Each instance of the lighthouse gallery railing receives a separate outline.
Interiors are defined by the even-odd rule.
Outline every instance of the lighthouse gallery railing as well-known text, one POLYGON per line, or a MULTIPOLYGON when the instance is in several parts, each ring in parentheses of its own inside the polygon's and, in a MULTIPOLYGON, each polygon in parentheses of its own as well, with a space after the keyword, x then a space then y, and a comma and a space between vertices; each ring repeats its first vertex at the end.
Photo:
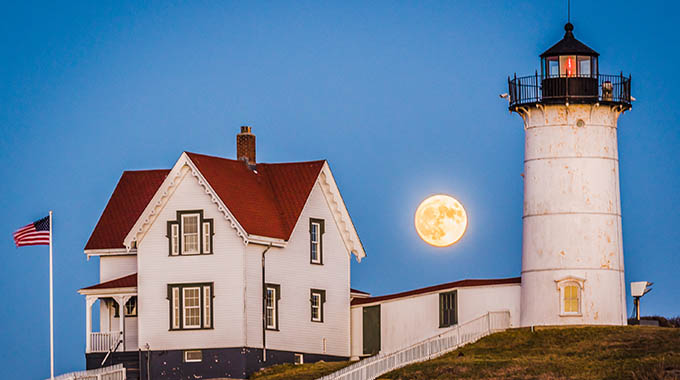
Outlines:
POLYGON ((498 312, 490 312, 470 321, 454 327, 443 333, 398 351, 386 354, 379 354, 360 361, 316 380, 372 380, 383 374, 407 365, 432 359, 454 350, 464 345, 478 340, 492 333, 505 330, 510 327, 510 311, 500 311, 498 312))
POLYGON ((509 99, 509 107, 513 107, 538 103, 559 103, 571 101, 575 103, 592 102, 610 103, 619 104, 629 108, 631 104, 631 76, 598 74, 590 76, 577 76, 567 77, 563 76, 553 77, 544 77, 537 73, 533 76, 517 77, 508 77, 509 99))

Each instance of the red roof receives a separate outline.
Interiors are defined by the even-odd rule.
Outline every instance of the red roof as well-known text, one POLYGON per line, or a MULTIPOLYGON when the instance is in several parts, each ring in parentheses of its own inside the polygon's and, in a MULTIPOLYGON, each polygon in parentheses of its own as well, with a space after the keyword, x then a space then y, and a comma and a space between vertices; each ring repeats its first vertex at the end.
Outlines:
POLYGON ((253 170, 242 161, 191 153, 186 153, 198 169, 245 230, 250 234, 288 240, 325 161, 271 164, 257 164, 253 170))
POLYGON ((513 277, 515 278, 495 279, 469 279, 453 282, 427 287, 399 293, 381 296, 362 298, 356 298, 352 300, 351 305, 358 305, 394 299, 407 297, 415 295, 422 294, 453 288, 493 285, 513 284, 517 284, 521 283, 521 277, 513 277))
POLYGON ((81 289, 82 290, 110 289, 113 288, 120 288, 137 287, 137 272, 129 275, 119 278, 95 285, 81 289))
MULTIPOLYGON (((186 152, 188 156, 247 233, 267 237, 288 240, 325 161, 270 164, 263 163, 250 167, 242 161, 228 159, 186 152)), ((124 172, 87 244, 85 249, 101 249, 124 248, 123 241, 169 172, 169 170, 154 170, 150 171, 128 171, 124 172)))
POLYGON ((85 246, 85 250, 96 249, 107 249, 124 248, 123 241, 169 172, 169 170, 146 170, 142 171, 124 171, 90 238, 85 246))

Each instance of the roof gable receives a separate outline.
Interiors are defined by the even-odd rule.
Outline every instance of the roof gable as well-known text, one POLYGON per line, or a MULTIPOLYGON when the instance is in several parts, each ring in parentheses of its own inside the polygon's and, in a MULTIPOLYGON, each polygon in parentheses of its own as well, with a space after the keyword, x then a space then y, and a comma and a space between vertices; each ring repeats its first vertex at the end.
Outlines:
POLYGON ((199 154, 184 152, 171 170, 125 172, 122 177, 85 248, 86 254, 123 253, 117 250, 129 249, 142 240, 179 184, 187 175, 195 178, 245 243, 270 244, 283 248, 289 239, 316 183, 320 184, 328 206, 334 217, 347 251, 356 255, 359 261, 366 255, 353 223, 326 160, 304 162, 248 165, 246 162, 199 154))
POLYGON ((125 237, 133 226, 168 174, 169 170, 159 170, 124 171, 111 197, 86 245, 84 250, 107 249, 120 249, 125 248, 123 242, 125 237))
POLYGON ((325 162, 319 161, 273 164, 258 164, 252 167, 240 161, 186 152, 186 154, 248 234, 288 240, 325 162))

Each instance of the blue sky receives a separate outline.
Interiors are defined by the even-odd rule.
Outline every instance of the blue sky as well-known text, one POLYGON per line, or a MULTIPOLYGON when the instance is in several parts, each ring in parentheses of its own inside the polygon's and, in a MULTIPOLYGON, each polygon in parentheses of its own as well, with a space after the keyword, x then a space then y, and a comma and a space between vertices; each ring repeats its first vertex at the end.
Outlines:
MULTIPOLYGON (((1 2, 0 7, 0 180, 0 247, 4 260, 0 273, 0 286, 5 304, 0 310, 0 371, 0 375, 22 373, 26 379, 49 376, 48 305, 48 264, 46 247, 13 248, 11 231, 47 214, 49 208, 55 211, 55 275, 56 371, 60 373, 84 368, 85 301, 75 290, 98 282, 98 260, 87 261, 82 249, 123 170, 169 168, 184 150, 234 158, 237 127, 251 124, 258 138, 258 160, 265 162, 328 159, 367 252, 367 260, 352 267, 352 285, 377 295, 466 278, 518 276, 521 264, 523 133, 521 118, 507 111, 507 103, 497 95, 506 91, 508 74, 531 75, 538 66, 538 55, 562 37, 566 11, 564 1, 352 2, 186 2, 64 2, 1 2), (471 223, 462 241, 447 249, 430 248, 418 239, 411 222, 413 213, 420 200, 433 193, 450 193, 465 205, 471 223)), ((575 36, 599 52, 601 73, 633 73, 634 108, 619 119, 619 144, 626 280, 655 281, 654 291, 643 299, 643 314, 680 315, 680 211, 680 162, 677 151, 680 144, 680 76, 678 72, 680 37, 674 17, 680 7, 676 2, 573 1, 572 12, 575 36)))

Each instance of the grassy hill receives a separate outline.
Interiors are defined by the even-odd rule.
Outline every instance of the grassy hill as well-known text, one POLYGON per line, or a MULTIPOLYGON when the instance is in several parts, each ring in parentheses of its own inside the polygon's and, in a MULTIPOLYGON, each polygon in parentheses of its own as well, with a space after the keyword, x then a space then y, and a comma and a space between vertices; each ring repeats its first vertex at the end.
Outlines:
MULTIPOLYGON (((487 379, 539 379, 546 380, 569 379, 631 379, 635 380, 680 379, 680 329, 630 326, 619 327, 545 328, 532 332, 528 329, 515 329, 495 334, 436 359, 402 368, 382 376, 381 379, 402 380, 487 379)), ((287 365, 273 367, 255 374, 250 378, 259 380, 312 379, 334 371, 329 366, 342 367, 348 363, 319 363, 300 366, 287 365)))

